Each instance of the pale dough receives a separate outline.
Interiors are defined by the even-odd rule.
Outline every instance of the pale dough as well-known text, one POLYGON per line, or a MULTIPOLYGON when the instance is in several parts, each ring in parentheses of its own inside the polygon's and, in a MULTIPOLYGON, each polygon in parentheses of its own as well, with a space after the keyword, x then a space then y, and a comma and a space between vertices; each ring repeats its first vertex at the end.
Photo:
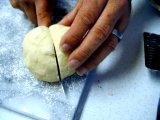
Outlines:
POLYGON ((33 74, 37 79, 49 82, 55 82, 59 81, 59 80, 56 61, 54 47, 55 46, 56 51, 58 59, 60 70, 61 75, 62 79, 63 79, 68 76, 72 75, 75 71, 72 69, 67 65, 68 59, 68 55, 60 50, 59 47, 60 42, 61 38, 69 28, 69 27, 64 26, 62 25, 56 24, 54 25, 53 25, 49 28, 42 26, 40 26, 34 29, 27 34, 24 39, 23 44, 23 48, 24 60, 26 65, 33 74))
POLYGON ((49 28, 51 32, 51 35, 53 39, 56 51, 59 64, 60 68, 61 76, 63 80, 66 76, 67 76, 74 73, 74 70, 68 67, 67 63, 68 61, 68 55, 61 51, 59 47, 60 41, 62 37, 67 31, 69 28, 69 27, 64 26, 57 24, 55 25, 53 25, 49 28))

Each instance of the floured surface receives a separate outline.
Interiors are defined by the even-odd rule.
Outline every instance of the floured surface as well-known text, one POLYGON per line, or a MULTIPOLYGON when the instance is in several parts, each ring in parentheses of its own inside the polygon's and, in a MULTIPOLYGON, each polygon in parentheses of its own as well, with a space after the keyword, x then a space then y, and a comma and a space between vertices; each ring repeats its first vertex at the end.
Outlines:
MULTIPOLYGON (((25 66, 23 60, 22 47, 21 47, 25 34, 29 31, 34 27, 24 16, 22 12, 16 10, 11 7, 8 0, 4 0, 3 2, 0 2, 0 60, 0 99, 1 103, 19 111, 22 111, 33 114, 48 120, 70 120, 72 116, 82 90, 86 76, 80 77, 76 75, 72 76, 73 77, 67 78, 69 82, 65 82, 68 86, 68 90, 69 100, 66 100, 60 86, 59 85, 51 84, 38 81, 33 77, 29 71, 25 66)), ((3 120, 10 120, 7 112, 0 110, 1 114, 0 119, 3 120), (8 116, 8 118, 5 117, 8 116)), ((13 120, 14 115, 10 114, 13 120)), ((23 120, 22 118, 19 119, 23 120)))

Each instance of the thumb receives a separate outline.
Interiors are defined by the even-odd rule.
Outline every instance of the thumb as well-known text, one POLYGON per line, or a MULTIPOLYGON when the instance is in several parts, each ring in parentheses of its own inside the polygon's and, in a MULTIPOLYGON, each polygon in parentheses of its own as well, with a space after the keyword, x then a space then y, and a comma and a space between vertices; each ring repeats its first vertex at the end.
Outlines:
POLYGON ((51 23, 51 13, 48 2, 47 0, 36 0, 35 3, 36 8, 36 12, 38 24, 39 25, 49 26, 51 23))

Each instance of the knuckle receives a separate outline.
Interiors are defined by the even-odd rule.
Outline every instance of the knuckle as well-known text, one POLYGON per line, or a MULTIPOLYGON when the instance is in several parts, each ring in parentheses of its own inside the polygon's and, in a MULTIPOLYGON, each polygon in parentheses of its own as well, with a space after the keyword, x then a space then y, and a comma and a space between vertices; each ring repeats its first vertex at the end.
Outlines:
POLYGON ((82 63, 83 63, 88 59, 90 55, 88 54, 91 53, 87 51, 89 50, 78 48, 80 49, 77 49, 74 55, 78 57, 76 58, 82 63))
POLYGON ((89 53, 83 50, 81 50, 81 53, 80 51, 79 55, 82 60, 81 59, 82 63, 84 59, 87 59, 88 54, 89 53))
POLYGON ((75 34, 71 34, 70 36, 66 36, 66 37, 64 42, 67 43, 72 44, 72 48, 74 48, 79 44, 80 44, 81 41, 80 41, 78 36, 75 34))
POLYGON ((100 41, 104 40, 105 37, 106 39, 107 33, 106 28, 104 27, 97 26, 94 31, 96 36, 97 40, 101 40, 100 41))
POLYGON ((48 19, 49 15, 48 14, 44 12, 42 13, 43 12, 38 12, 37 15, 39 19, 44 20, 44 19, 48 19))
POLYGON ((113 17, 113 12, 112 11, 108 11, 106 14, 107 19, 109 19, 113 17))
MULTIPOLYGON (((108 25, 109 29, 112 25, 113 27, 113 25, 116 21, 119 15, 118 15, 112 11, 109 11, 105 14, 108 21, 109 21, 108 25)), ((119 12, 118 11, 118 13, 119 13, 119 12)))
MULTIPOLYGON (((76 34, 71 34, 70 38, 72 38, 70 40, 75 44, 81 42, 79 40, 79 36, 76 34)), ((69 40, 69 39, 68 38, 68 40, 69 40)))
POLYGON ((87 12, 89 13, 81 12, 83 13, 79 15, 80 18, 82 23, 87 26, 91 26, 94 22, 94 14, 93 16, 92 12, 87 12), (85 14, 84 15, 84 13, 85 13, 85 14))

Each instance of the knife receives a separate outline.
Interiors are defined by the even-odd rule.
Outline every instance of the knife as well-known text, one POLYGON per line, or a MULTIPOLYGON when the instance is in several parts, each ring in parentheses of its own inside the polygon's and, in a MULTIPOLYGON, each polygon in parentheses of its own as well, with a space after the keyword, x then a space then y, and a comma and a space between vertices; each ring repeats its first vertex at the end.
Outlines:
POLYGON ((82 91, 77 105, 73 115, 72 120, 80 120, 84 107, 88 98, 89 93, 94 82, 95 78, 95 74, 96 70, 95 69, 93 70, 89 73, 86 75, 87 80, 86 78, 86 80, 82 91))
POLYGON ((56 51, 55 46, 53 45, 55 53, 56 62, 58 74, 59 80, 60 85, 65 96, 67 97, 67 92, 66 94, 67 90, 64 88, 66 88, 64 83, 63 82, 61 75, 60 70, 58 59, 56 51))

